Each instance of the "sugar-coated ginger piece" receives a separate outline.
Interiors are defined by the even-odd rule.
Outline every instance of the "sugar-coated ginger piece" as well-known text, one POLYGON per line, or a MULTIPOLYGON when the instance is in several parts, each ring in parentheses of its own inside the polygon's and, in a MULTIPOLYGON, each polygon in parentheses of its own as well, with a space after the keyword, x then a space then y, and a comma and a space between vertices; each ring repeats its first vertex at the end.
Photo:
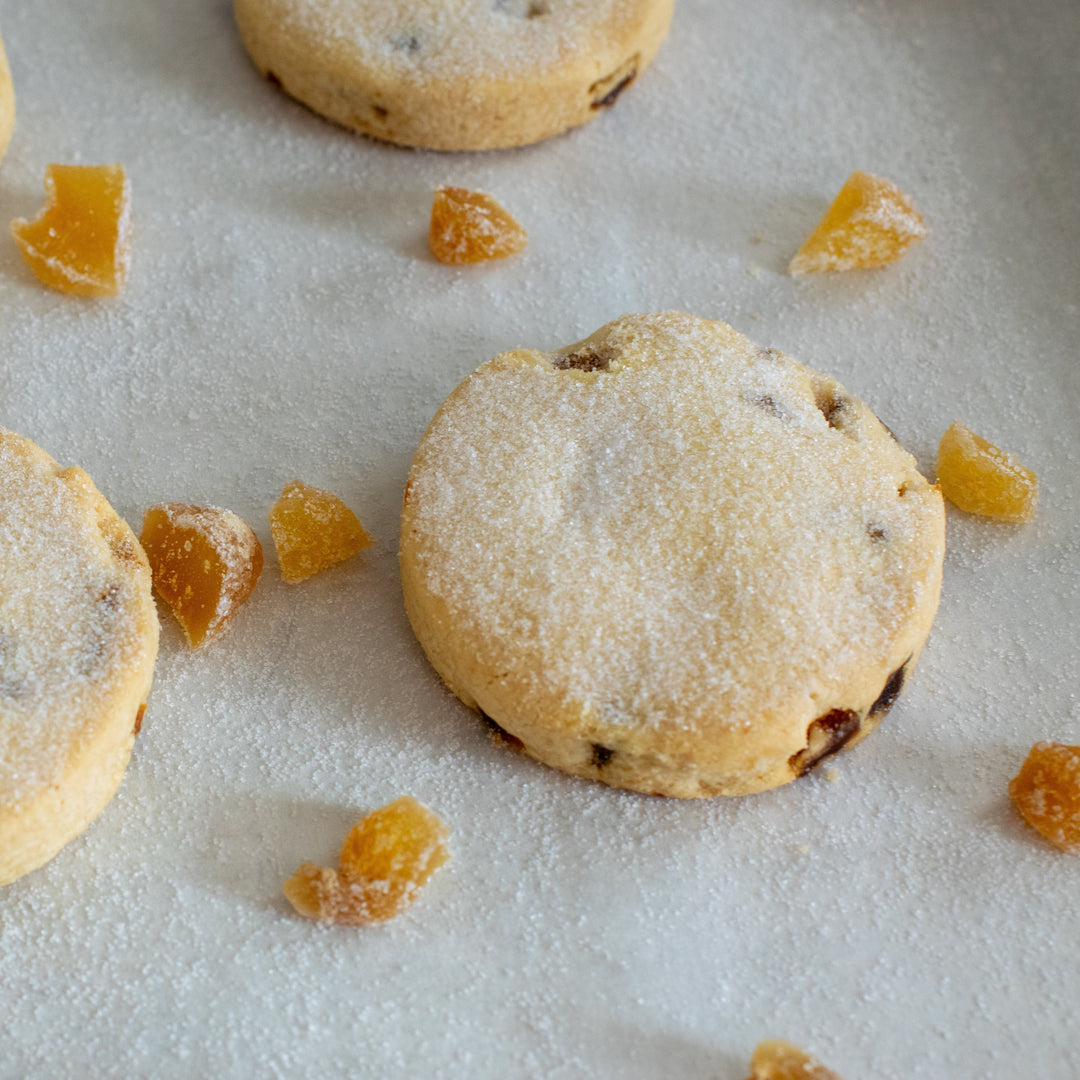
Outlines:
POLYGON ((923 239, 927 233, 923 220, 909 197, 891 181, 856 170, 850 175, 826 213, 789 265, 789 272, 793 274, 881 267, 897 261, 909 247, 923 239))
POLYGON ((1009 456, 959 422, 954 422, 946 431, 939 444, 937 463, 938 480, 943 495, 961 509, 971 513, 1007 521, 1020 522, 1030 521, 1034 516, 1037 499, 1037 478, 1035 473, 1023 467, 1009 456))
POLYGON ((447 826, 431 811, 409 795, 367 815, 349 833, 342 848, 339 871, 305 862, 284 884, 282 892, 301 916, 325 922, 365 926, 393 919, 411 905, 436 869, 449 859, 447 826))
POLYGON ((814 1057, 793 1044, 782 1040, 764 1040, 756 1047, 751 1060, 752 1076, 747 1080, 840 1080, 839 1076, 814 1057))
POLYGON ((1080 854, 1080 747, 1044 741, 1034 745, 1016 777, 1009 783, 1009 794, 1022 817, 1047 840, 1068 853, 1080 854))
POLYGON ((12 220, 11 230, 25 260, 40 280, 49 287, 68 294, 97 297, 118 296, 125 286, 130 260, 131 238, 130 187, 121 165, 73 166, 49 164, 45 176, 46 204, 37 218, 12 220))
POLYGON ((0 37, 0 159, 2 159, 8 147, 13 132, 15 120, 15 99, 12 79, 8 60, 2 39, 0 37))
POLYGON ((375 542, 353 513, 335 494, 295 480, 287 484, 269 512, 271 532, 283 581, 297 583, 339 562, 351 557, 375 542))
POLYGON ((237 515, 217 507, 200 507, 177 503, 162 503, 151 507, 145 512, 140 539, 150 563, 154 588, 170 607, 184 631, 192 648, 204 646, 224 632, 254 588, 263 567, 262 547, 251 528, 237 515))
POLYGON ((437 259, 443 263, 459 265, 504 258, 522 251, 528 242, 525 229, 488 194, 457 187, 441 186, 436 189, 433 202, 429 234, 430 248, 437 259))

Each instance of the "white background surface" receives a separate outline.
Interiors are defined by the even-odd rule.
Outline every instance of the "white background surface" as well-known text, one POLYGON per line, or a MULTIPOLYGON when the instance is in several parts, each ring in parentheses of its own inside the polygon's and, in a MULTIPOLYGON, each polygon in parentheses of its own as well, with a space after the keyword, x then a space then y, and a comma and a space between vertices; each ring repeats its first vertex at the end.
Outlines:
POLYGON ((0 241, 0 421, 88 472, 137 531, 145 506, 166 499, 225 505, 251 521, 267 549, 267 572, 229 636, 199 655, 189 652, 166 611, 155 690, 125 783, 101 818, 45 868, 0 891, 0 1076, 678 1077, 741 1080, 757 1040, 780 1035, 813 1049, 846 1079, 1080 1076, 1080 862, 1044 845, 1012 812, 1005 787, 1035 739, 1080 743, 1075 621, 1078 613, 1078 145, 1080 7, 1060 0, 933 4, 904 0, 682 0, 659 61, 607 116, 573 134, 521 151, 456 157, 377 146, 322 122, 260 80, 240 49, 225 0, 4 0, 0 15, 18 93, 18 129, 0 175, 5 217, 36 214, 46 162, 123 162, 134 186, 135 249, 129 290, 118 302, 80 301, 42 290, 10 243, 0 241), (945 587, 937 626, 907 691, 877 734, 825 773, 753 798, 691 803, 644 798, 563 777, 492 745, 477 720, 442 689, 414 642, 401 607, 395 554, 398 507, 411 452, 438 403, 470 369, 506 347, 566 345, 623 312, 671 307, 717 318, 836 376, 872 406, 930 471, 940 433, 958 417, 1039 471, 1043 497, 1036 524, 1013 528, 949 513, 945 587), (302 860, 333 862, 346 830, 361 814, 407 792, 430 804, 452 825, 454 858, 405 917, 376 931, 315 927, 292 915, 279 886, 302 860), (932 235, 891 270, 794 282, 783 268, 852 168, 888 175, 915 197, 932 235), (295 588, 279 581, 265 514, 284 483, 296 477, 342 494, 379 542, 360 558, 295 588), (458 270, 436 264, 425 248, 431 189, 443 181, 491 190, 530 230, 529 250, 506 264, 458 270))

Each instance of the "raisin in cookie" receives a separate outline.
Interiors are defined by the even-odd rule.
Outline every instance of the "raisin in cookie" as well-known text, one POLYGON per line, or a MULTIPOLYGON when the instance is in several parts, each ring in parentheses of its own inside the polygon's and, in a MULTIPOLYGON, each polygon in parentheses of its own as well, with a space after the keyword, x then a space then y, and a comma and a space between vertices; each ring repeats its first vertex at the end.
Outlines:
POLYGON ((686 797, 745 794, 784 784, 873 729, 896 698, 928 634, 939 598, 944 542, 943 499, 879 420, 834 380, 755 344, 725 325, 676 312, 619 318, 579 344, 549 354, 525 349, 501 354, 468 377, 441 406, 416 452, 404 498, 400 554, 406 609, 421 645, 449 687, 535 758, 570 773, 638 791, 686 797))
POLYGON ((675 0, 234 0, 236 19, 244 43, 260 71, 294 97, 331 120, 375 137, 399 144, 445 150, 478 150, 532 143, 588 121, 609 107, 653 58, 667 32, 675 0))
POLYGON ((0 688, 0 886, 45 863, 100 814, 122 779, 150 685, 159 638, 148 563, 134 535, 80 468, 61 469, 53 459, 30 441, 0 428, 0 688))

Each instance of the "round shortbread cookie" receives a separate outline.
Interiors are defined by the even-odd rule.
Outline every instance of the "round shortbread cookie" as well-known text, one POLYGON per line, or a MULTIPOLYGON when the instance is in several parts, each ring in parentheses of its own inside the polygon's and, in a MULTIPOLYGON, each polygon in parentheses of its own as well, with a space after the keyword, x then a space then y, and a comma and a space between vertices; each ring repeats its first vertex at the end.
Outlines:
POLYGON ((0 680, 0 886, 47 862, 101 812, 123 778, 150 685, 158 643, 158 625, 147 561, 133 533, 79 467, 62 470, 52 458, 30 441, 0 428, 0 680))
POLYGON ((652 60, 667 32, 675 0, 234 0, 236 19, 245 46, 261 72, 295 98, 331 120, 389 142, 441 150, 480 150, 532 143, 584 123, 606 109, 652 60))
POLYGON ((940 592, 944 539, 943 499, 879 420, 834 380, 750 341, 723 323, 668 313, 623 317, 579 344, 549 354, 525 349, 501 354, 468 377, 439 409, 416 452, 404 497, 400 554, 406 609, 421 646, 450 688, 535 758, 573 774, 644 792, 685 797, 747 794, 791 781, 828 754, 867 735, 893 703, 928 634, 940 592))

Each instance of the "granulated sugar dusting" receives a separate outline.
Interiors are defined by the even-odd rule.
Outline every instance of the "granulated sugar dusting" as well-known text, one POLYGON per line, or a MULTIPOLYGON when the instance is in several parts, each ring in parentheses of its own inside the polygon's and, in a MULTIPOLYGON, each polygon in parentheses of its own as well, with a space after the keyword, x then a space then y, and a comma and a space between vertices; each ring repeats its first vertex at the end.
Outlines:
POLYGON ((286 20, 301 32, 346 40, 372 63, 380 63, 418 80, 466 71, 476 76, 504 76, 525 67, 542 69, 557 62, 569 50, 587 49, 590 37, 601 44, 628 22, 641 18, 642 0, 380 0, 286 0, 273 0, 286 20))
MULTIPOLYGON (((142 731, 118 794, 87 831, 44 867, 0 889, 0 1077, 589 1078, 742 1080, 757 1042, 775 1036, 803 1045, 847 1080, 1074 1079, 1080 1074, 1080 944, 1074 931, 1080 861, 1049 845, 1013 811, 1006 788, 1035 741, 1080 745, 1074 624, 1080 599, 1075 276, 1079 8, 1046 0, 928 4, 678 0, 670 36, 639 83, 595 123, 522 151, 460 155, 401 152, 336 128, 287 99, 253 69, 222 0, 53 0, 0 10, 19 106, 14 138, 2 165, 9 218, 37 213, 45 163, 120 161, 132 183, 132 256, 127 292, 116 301, 80 301, 43 290, 11 244, 0 245, 0 422, 85 471, 129 523, 161 500, 227 507, 253 526, 267 554, 262 578, 225 637, 195 653, 167 616, 142 731), (672 602, 662 628, 699 642, 719 579, 702 596, 671 573, 637 596, 629 577, 654 558, 664 512, 694 477, 673 474, 670 491, 635 470, 680 452, 690 470, 719 452, 660 420, 690 413, 691 383, 664 377, 645 387, 656 414, 632 410, 621 386, 641 372, 550 369, 551 352, 625 313, 675 309, 717 319, 839 381, 887 423, 930 480, 939 436, 957 419, 1039 472, 1040 506, 1030 526, 997 525, 950 510, 941 608, 912 678, 877 733, 831 761, 840 782, 812 774, 761 796, 693 801, 649 798, 561 775, 492 743, 480 720, 440 685, 405 619, 395 549, 408 464, 439 403, 489 357, 531 346, 549 361, 528 383, 561 417, 605 421, 557 444, 539 417, 519 414, 521 458, 499 464, 530 481, 488 509, 494 520, 556 522, 575 540, 562 554, 589 599, 601 524, 621 513, 635 546, 605 556, 622 564, 619 603, 641 623, 672 602), (304 861, 334 866, 344 834, 367 813, 409 794, 433 809, 451 830, 451 859, 402 917, 372 931, 312 926, 293 914, 280 888, 304 861), (929 236, 887 270, 790 278, 786 267, 854 168, 894 180, 924 216, 929 236), (377 540, 368 551, 296 586, 280 581, 266 515, 284 484, 297 477, 340 496, 377 540), (503 264, 453 269, 431 259, 425 243, 433 189, 444 184, 491 192, 529 231, 529 248, 503 264), (632 435, 643 422, 664 436, 643 450, 632 435)), ((763 440, 778 426, 859 452, 764 354, 739 368, 738 399, 763 440)), ((839 563, 878 496, 838 477, 842 505, 820 533, 787 505, 792 530, 839 563)), ((870 575, 865 613, 896 610, 886 580, 870 575)), ((491 564, 479 607, 496 619, 500 564, 491 564)), ((539 572, 558 578, 559 560, 525 536, 539 572)), ((780 599, 791 592, 782 565, 760 588, 780 599)), ((573 656, 567 679, 604 680, 573 656)))

